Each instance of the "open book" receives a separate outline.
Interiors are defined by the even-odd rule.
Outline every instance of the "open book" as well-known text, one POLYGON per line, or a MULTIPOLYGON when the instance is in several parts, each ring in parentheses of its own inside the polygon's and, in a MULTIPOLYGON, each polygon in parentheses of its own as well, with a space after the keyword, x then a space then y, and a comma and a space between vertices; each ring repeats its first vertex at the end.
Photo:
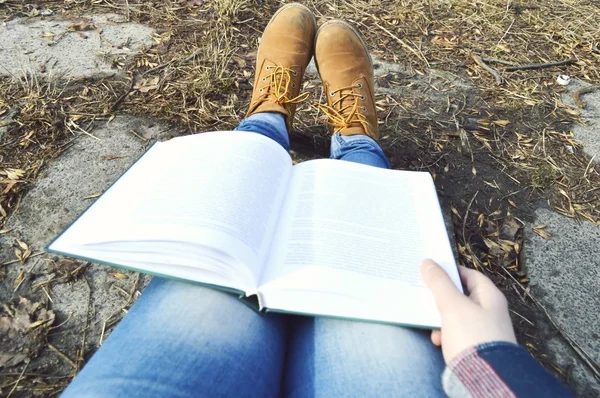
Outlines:
POLYGON ((260 310, 347 318, 431 328, 440 327, 440 319, 432 297, 420 276, 419 267, 423 258, 432 258, 442 266, 461 290, 461 285, 432 179, 429 173, 389 170, 331 159, 313 160, 294 165, 288 153, 274 141, 258 134, 242 132, 212 132, 176 138, 155 144, 87 210, 46 248, 52 252, 160 276, 195 282, 236 293, 243 299, 254 300, 260 310))

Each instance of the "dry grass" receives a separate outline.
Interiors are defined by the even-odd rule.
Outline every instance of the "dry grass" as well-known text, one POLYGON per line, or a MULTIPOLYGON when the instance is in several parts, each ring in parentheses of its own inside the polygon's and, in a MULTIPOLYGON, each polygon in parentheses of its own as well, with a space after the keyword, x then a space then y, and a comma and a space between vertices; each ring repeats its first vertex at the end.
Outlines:
MULTIPOLYGON (((330 18, 344 18, 357 26, 377 57, 403 65, 404 73, 390 73, 377 81, 386 91, 377 96, 384 146, 396 167, 431 171, 451 206, 461 264, 486 271, 515 300, 527 299, 527 280, 520 261, 524 243, 522 228, 535 202, 546 202, 563 215, 600 224, 600 166, 583 153, 570 129, 573 123, 579 123, 579 111, 567 107, 561 100, 565 90, 554 82, 557 75, 563 73, 592 84, 600 83, 600 5, 594 0, 566 0, 527 2, 504 0, 336 0, 309 0, 302 2, 314 9, 320 22, 330 18), (513 72, 506 70, 509 66, 552 62, 576 58, 574 65, 513 72), (506 81, 502 85, 471 56, 477 54, 506 81)), ((0 188, 12 187, 0 196, 0 231, 6 216, 18 206, 19 199, 46 163, 80 134, 93 133, 94 122, 121 112, 154 116, 193 131, 232 128, 242 117, 250 97, 256 46, 262 29, 281 1, 210 0, 152 1, 45 1, 35 5, 9 0, 0 5, 0 21, 17 16, 36 17, 42 8, 63 9, 67 16, 90 12, 113 12, 156 28, 155 45, 126 63, 116 64, 129 77, 124 81, 43 81, 29 75, 17 81, 0 80, 0 119, 18 108, 0 143, 0 170, 22 170, 15 184, 5 178, 0 188)), ((320 148, 326 140, 327 129, 317 124, 314 108, 306 105, 298 109, 299 121, 292 137, 320 148)), ((514 319, 522 340, 540 360, 545 361, 544 354, 536 351, 537 341, 528 332, 527 314, 518 314, 514 319)), ((318 100, 321 88, 312 80, 305 86, 318 100)))

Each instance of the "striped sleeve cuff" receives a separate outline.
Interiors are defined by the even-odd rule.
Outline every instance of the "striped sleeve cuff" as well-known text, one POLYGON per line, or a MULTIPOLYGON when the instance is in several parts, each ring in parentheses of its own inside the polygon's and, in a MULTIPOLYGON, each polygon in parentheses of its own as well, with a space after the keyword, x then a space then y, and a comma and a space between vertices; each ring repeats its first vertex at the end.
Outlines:
POLYGON ((462 352, 449 363, 444 372, 442 379, 443 387, 447 395, 452 398, 472 398, 483 397, 506 398, 516 397, 516 395, 486 360, 480 356, 480 350, 497 348, 506 349, 507 345, 516 346, 515 344, 500 342, 495 342, 485 344, 467 349, 462 352))

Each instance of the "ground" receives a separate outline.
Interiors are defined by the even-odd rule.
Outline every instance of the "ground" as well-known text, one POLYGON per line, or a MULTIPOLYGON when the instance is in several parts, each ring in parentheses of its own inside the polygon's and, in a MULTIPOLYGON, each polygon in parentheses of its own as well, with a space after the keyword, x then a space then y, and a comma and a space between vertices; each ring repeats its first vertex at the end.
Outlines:
MULTIPOLYGON (((302 2, 315 10, 319 23, 334 17, 351 21, 364 35, 375 61, 381 143, 394 168, 427 171, 432 174, 456 244, 459 263, 486 272, 507 295, 519 341, 546 367, 582 396, 600 396, 600 329, 599 310, 600 185, 599 144, 600 96, 600 7, 595 1, 543 0, 534 3, 505 0, 437 1, 409 0, 333 1, 311 0, 302 2), (563 61, 560 65, 512 71, 513 67, 563 61), (557 84, 558 75, 568 75, 572 81, 566 86, 557 84)), ((261 31, 281 1, 212 0, 148 1, 37 1, 0 0, 0 301, 0 396, 57 396, 98 347, 143 290, 147 276, 45 254, 42 247, 80 213, 154 141, 194 132, 233 128, 243 116, 250 97, 256 48, 261 31)), ((314 103, 323 100, 318 74, 312 65, 307 71, 304 89, 311 93, 311 100, 300 107, 291 140, 295 161, 328 155, 328 134, 314 103)))

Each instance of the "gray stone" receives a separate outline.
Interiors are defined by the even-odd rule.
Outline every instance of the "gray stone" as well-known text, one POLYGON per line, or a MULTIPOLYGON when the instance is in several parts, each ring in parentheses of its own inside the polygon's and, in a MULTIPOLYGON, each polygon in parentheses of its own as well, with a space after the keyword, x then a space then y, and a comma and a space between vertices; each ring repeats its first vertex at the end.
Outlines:
MULTIPOLYGON (((12 232, 0 235, 0 263, 14 259, 14 250, 11 246, 18 239, 26 242, 35 254, 43 251, 44 246, 80 214, 95 199, 85 199, 105 190, 139 157, 153 140, 175 130, 170 127, 147 118, 119 116, 110 122, 103 122, 92 131, 99 141, 83 134, 76 140, 73 146, 52 162, 42 176, 24 197, 18 210, 12 214, 6 225, 12 232), (131 130, 147 140, 135 136, 131 130)), ((53 283, 48 296, 52 299, 51 307, 58 317, 56 324, 63 323, 52 342, 72 358, 76 358, 75 349, 80 342, 83 329, 87 330, 87 349, 94 349, 99 345, 101 336, 106 337, 110 329, 104 325, 108 320, 111 325, 123 315, 125 310, 138 296, 130 294, 141 289, 150 278, 100 265, 91 264, 86 267, 85 276, 66 283, 53 283), (114 277, 116 272, 120 273, 119 278, 114 277)), ((17 264, 6 266, 7 274, 5 280, 0 286, 0 302, 9 300, 19 295, 33 295, 31 284, 47 281, 54 275, 43 271, 57 261, 56 255, 43 254, 29 260, 25 265, 26 281, 17 289, 13 288, 15 279, 22 268, 17 264)), ((70 372, 70 366, 63 362, 65 375, 70 372)), ((50 361, 53 355, 45 355, 41 361, 50 361)), ((38 289, 36 294, 45 297, 38 289)))
POLYGON ((112 65, 114 61, 122 61, 154 43, 151 37, 153 29, 143 25, 124 22, 123 16, 112 14, 85 16, 78 19, 64 19, 55 16, 30 18, 17 18, 0 25, 0 76, 10 76, 17 77, 27 73, 41 74, 71 78, 84 77, 106 77, 120 74, 119 70, 112 65))
POLYGON ((580 111, 583 124, 574 124, 572 130, 575 136, 576 140, 580 142, 583 146, 583 150, 591 157, 595 157, 596 161, 600 160, 600 89, 594 91, 588 94, 582 95, 581 99, 586 105, 585 109, 580 109, 574 101, 573 95, 577 90, 593 85, 576 80, 572 80, 568 86, 568 93, 563 96, 563 103, 580 111))
MULTIPOLYGON (((597 313, 600 306, 600 233, 600 227, 589 222, 581 222, 545 209, 537 209, 535 221, 526 226, 525 262, 531 286, 531 293, 544 306, 559 328, 579 345, 596 363, 600 363, 600 318, 597 313), (547 225, 546 231, 553 236, 547 240, 532 232, 532 227, 541 224, 547 225)), ((600 396, 600 385, 591 372, 573 353, 565 341, 557 337, 547 342, 547 346, 559 366, 566 367, 573 365, 571 376, 580 395, 600 396)))

